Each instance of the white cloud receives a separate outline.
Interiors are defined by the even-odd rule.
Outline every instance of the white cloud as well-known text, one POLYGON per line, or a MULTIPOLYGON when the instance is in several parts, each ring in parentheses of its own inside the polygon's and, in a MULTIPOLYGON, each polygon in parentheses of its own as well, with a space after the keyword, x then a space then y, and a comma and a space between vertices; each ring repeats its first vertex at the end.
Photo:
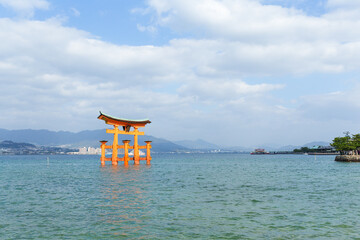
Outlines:
MULTIPOLYGON (((119 46, 99 40, 85 32, 63 26, 55 19, 47 21, 14 21, 7 19, 0 19, 0 37, 4 40, 0 46, 0 80, 2 87, 0 91, 1 108, 8 113, 1 121, 4 128, 42 128, 70 130, 105 127, 95 118, 99 109, 120 116, 139 118, 148 117, 155 121, 153 125, 157 136, 176 135, 180 138, 193 133, 186 126, 195 119, 200 122, 213 116, 204 105, 207 93, 215 97, 212 101, 219 100, 223 101, 227 94, 234 94, 240 96, 227 99, 227 106, 242 107, 246 113, 248 101, 259 95, 264 96, 281 86, 270 84, 250 84, 233 77, 229 69, 222 70, 218 58, 218 51, 231 51, 222 48, 221 43, 214 41, 174 40, 167 46, 158 47, 152 46, 119 46), (217 85, 216 81, 222 82, 223 72, 229 76, 224 84, 217 85), (193 93, 205 99, 200 102, 194 98, 193 93), (183 131, 179 133, 172 125, 176 123, 183 131), (190 87, 197 90, 190 93, 185 90, 190 87), (245 102, 237 102, 245 95, 245 102), (221 93, 215 96, 216 90, 221 90, 221 93), (24 123, 23 119, 31 119, 24 123), (168 86, 174 90, 167 90, 168 86)), ((213 111, 219 112, 225 103, 215 104, 213 111)), ((200 133, 204 129, 200 128, 194 132, 200 133)), ((255 101, 261 102, 261 98, 255 101)), ((194 128, 199 125, 193 124, 194 128)), ((236 76, 241 74, 235 72, 236 76)))
POLYGON ((155 111, 159 117, 164 113, 177 115, 177 111, 168 111, 174 106, 186 109, 189 103, 186 97, 181 99, 175 94, 162 93, 154 91, 158 83, 167 83, 174 80, 173 70, 178 73, 180 63, 176 63, 176 55, 173 49, 149 46, 135 47, 114 45, 95 39, 85 32, 61 26, 61 23, 54 20, 44 22, 36 21, 14 21, 7 19, 0 19, 0 37, 4 40, 0 46, 0 67, 1 97, 2 109, 7 109, 9 119, 2 119, 8 123, 1 126, 10 128, 17 127, 22 119, 31 117, 34 121, 22 122, 21 127, 54 128, 77 130, 85 122, 89 123, 86 128, 97 123, 96 117, 90 116, 100 110, 118 113, 120 108, 123 116, 143 117, 155 111), (75 116, 84 119, 77 124, 71 121, 71 116, 75 116), (45 114, 47 121, 42 120, 45 114), (31 110, 38 114, 30 114, 31 110), (79 112, 84 114, 80 117, 79 112), (85 120, 94 118, 92 121, 85 120))
POLYGON ((328 0, 327 5, 327 6, 332 7, 337 7, 354 8, 359 8, 360 6, 360 2, 357 0, 328 0))
POLYGON ((202 80, 202 81, 190 83, 182 86, 179 90, 180 93, 185 96, 191 96, 206 102, 226 104, 226 102, 231 101, 241 100, 245 97, 252 96, 250 97, 258 96, 270 91, 278 89, 285 87, 278 84, 257 84, 251 85, 244 82, 240 80, 235 81, 213 80, 202 80))
POLYGON ((29 17, 33 16, 35 10, 38 9, 46 10, 48 9, 50 5, 48 1, 44 0, 0 0, 0 4, 6 7, 8 7, 12 9, 24 17, 29 17))
POLYGON ((81 13, 75 8, 71 8, 71 11, 73 15, 77 17, 81 15, 81 13))
POLYGON ((214 38, 224 38, 238 41, 265 44, 272 43, 291 42, 336 41, 358 41, 360 38, 360 33, 352 30, 360 27, 360 21, 352 21, 344 19, 335 19, 331 16, 317 17, 306 16, 302 11, 273 5, 263 5, 256 1, 252 0, 201 0, 196 2, 189 0, 176 0, 172 1, 160 0, 149 1, 150 7, 157 13, 159 25, 169 27, 182 32, 189 32, 203 36, 214 38))
POLYGON ((137 24, 137 29, 141 32, 146 32, 146 31, 151 33, 155 33, 157 32, 157 28, 156 27, 151 25, 149 26, 144 26, 140 24, 137 24))
POLYGON ((302 104, 299 109, 302 114, 307 118, 322 122, 324 121, 341 120, 352 122, 358 122, 358 119, 360 119, 360 96, 359 92, 360 88, 359 85, 350 90, 346 91, 341 91, 318 95, 307 96, 302 97, 302 104))
MULTIPOLYGON (((290 82, 284 85, 260 79, 267 76, 288 76, 318 73, 338 73, 355 71, 360 68, 360 33, 348 30, 357 27, 359 22, 347 19, 343 21, 335 13, 317 17, 310 17, 297 10, 274 6, 264 6, 255 1, 212 0, 188 1, 172 1, 154 0, 149 2, 156 13, 160 25, 188 32, 199 31, 202 38, 173 39, 163 46, 133 46, 112 44, 88 33, 74 28, 64 27, 63 22, 57 19, 42 21, 0 19, 0 84, 0 107, 9 114, 0 118, 1 125, 5 128, 44 128, 68 130, 78 130, 104 127, 103 123, 95 119, 99 109, 117 116, 138 118, 149 117, 153 122, 147 133, 177 139, 199 136, 214 142, 220 139, 227 144, 252 144, 258 141, 285 141, 295 135, 304 135, 302 139, 306 139, 306 127, 316 131, 330 126, 322 116, 328 116, 339 123, 351 120, 335 118, 329 105, 348 106, 357 110, 355 91, 351 94, 343 93, 338 97, 323 95, 296 99, 300 107, 295 107, 274 94, 285 91, 290 82), (250 81, 251 77, 257 78, 256 83, 250 81), (340 98, 348 99, 341 103, 340 98)), ((139 31, 156 31, 156 26, 145 27, 138 24, 139 31)), ((304 84, 312 84, 305 80, 304 84)))

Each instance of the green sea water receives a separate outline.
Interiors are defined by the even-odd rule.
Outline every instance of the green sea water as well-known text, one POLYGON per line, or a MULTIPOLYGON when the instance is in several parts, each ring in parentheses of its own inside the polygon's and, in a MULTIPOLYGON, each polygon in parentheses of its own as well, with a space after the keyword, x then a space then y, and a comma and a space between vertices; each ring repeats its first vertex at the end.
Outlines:
POLYGON ((254 156, 242 154, 154 154, 151 167, 145 165, 125 167, 100 166, 99 156, 49 156, 49 162, 46 156, 0 156, 0 239, 360 239, 360 163, 336 163, 333 156, 277 155, 254 156))

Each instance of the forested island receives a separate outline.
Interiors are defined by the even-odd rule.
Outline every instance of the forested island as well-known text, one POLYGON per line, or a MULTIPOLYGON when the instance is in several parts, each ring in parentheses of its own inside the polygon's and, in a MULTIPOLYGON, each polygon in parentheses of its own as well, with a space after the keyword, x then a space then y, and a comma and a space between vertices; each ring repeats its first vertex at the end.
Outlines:
POLYGON ((335 157, 335 161, 354 162, 360 162, 360 157, 359 153, 360 147, 360 134, 354 134, 350 135, 350 132, 345 132, 345 136, 343 137, 338 137, 334 138, 332 143, 331 144, 336 150, 340 152, 340 156, 335 157))
POLYGON ((306 154, 323 155, 321 154, 328 155, 335 155, 340 153, 333 147, 331 146, 315 146, 310 148, 308 147, 302 147, 298 149, 294 149, 293 152, 295 154, 306 154))

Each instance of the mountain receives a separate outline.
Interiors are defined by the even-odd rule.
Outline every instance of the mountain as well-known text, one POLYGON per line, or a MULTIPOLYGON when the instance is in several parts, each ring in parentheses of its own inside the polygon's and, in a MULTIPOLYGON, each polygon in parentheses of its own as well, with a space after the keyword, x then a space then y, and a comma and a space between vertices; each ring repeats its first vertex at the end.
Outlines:
POLYGON ((303 147, 313 148, 311 147, 316 146, 329 146, 330 144, 329 142, 319 141, 315 141, 313 142, 307 143, 301 146, 297 146, 291 145, 280 147, 272 151, 291 151, 295 149, 299 149, 303 147))
MULTIPOLYGON (((105 129, 95 130, 89 130, 83 131, 76 133, 64 131, 54 132, 56 131, 42 130, 34 130, 30 129, 18 130, 12 130, 0 129, 0 140, 6 140, 16 142, 25 142, 37 145, 46 146, 61 146, 71 148, 81 147, 85 146, 96 147, 100 146, 99 140, 106 140, 112 143, 113 136, 112 134, 108 134, 105 129)), ((146 135, 144 136, 139 136, 139 145, 145 145, 144 141, 147 140, 152 141, 152 150, 155 152, 171 152, 184 151, 188 150, 186 147, 178 145, 167 140, 146 135)), ((119 141, 127 139, 131 140, 133 143, 133 136, 125 135, 119 135, 119 141)))
POLYGON ((289 145, 280 147, 273 149, 268 149, 271 151, 291 151, 295 149, 299 149, 303 147, 313 148, 311 147, 316 146, 329 146, 330 144, 329 142, 319 141, 315 141, 313 142, 307 143, 303 145, 299 146, 289 145))
POLYGON ((10 141, 2 141, 4 142, 0 142, 0 148, 13 149, 32 149, 36 148, 36 146, 32 144, 26 143, 17 143, 10 141))
POLYGON ((197 139, 199 140, 190 140, 174 141, 172 142, 178 145, 182 146, 189 149, 206 150, 211 150, 218 149, 222 148, 218 146, 218 145, 207 142, 201 139, 197 139))
POLYGON ((254 148, 247 147, 237 146, 232 146, 228 147, 223 147, 222 149, 226 151, 242 152, 250 152, 254 150, 254 148))
MULTIPOLYGON (((0 141, 24 142, 41 146, 59 146, 69 148, 75 148, 87 146, 88 147, 99 147, 100 145, 99 140, 106 140, 111 143, 114 135, 106 133, 105 129, 83 131, 76 133, 65 131, 33 130, 32 129, 16 130, 12 130, 0 129, 0 141)), ((143 136, 139 136, 139 144, 144 145, 145 140, 153 141, 152 144, 152 148, 153 152, 179 152, 195 150, 216 150, 220 149, 225 151, 246 152, 253 151, 255 148, 237 146, 233 147, 221 147, 215 144, 210 143, 200 139, 192 141, 193 140, 188 140, 172 142, 165 139, 158 138, 148 135, 143 136)), ((262 146, 268 151, 291 151, 296 148, 319 146, 328 146, 330 142, 324 142, 318 141, 305 144, 302 146, 295 146, 291 145, 279 147, 262 146)), ((131 140, 133 143, 133 136, 127 135, 119 135, 119 141, 127 139, 131 140)))
POLYGON ((18 130, 12 130, 0 129, 0 140, 8 140, 16 142, 26 142, 38 145, 50 146, 59 145, 63 145, 75 143, 82 141, 80 140, 92 139, 100 134, 100 131, 94 130, 96 131, 85 131, 77 133, 62 131, 57 132, 53 131, 45 130, 34 130, 30 129, 18 130))
POLYGON ((36 146, 32 144, 26 143, 19 143, 11 141, 2 141, 4 142, 0 142, 0 154, 3 155, 21 155, 38 154, 36 155, 43 154, 65 154, 69 152, 73 152, 74 150, 75 149, 62 148, 58 147, 54 147, 36 146))
POLYGON ((250 148, 251 147, 240 147, 242 146, 228 147, 224 148, 224 150, 236 151, 243 152, 250 152, 257 148, 262 148, 266 150, 267 151, 292 151, 295 149, 299 149, 302 147, 306 147, 310 148, 314 146, 329 146, 330 144, 329 142, 319 141, 315 141, 313 142, 307 143, 301 146, 289 145, 283 146, 263 145, 258 146, 250 148))
POLYGON ((297 148, 301 148, 301 146, 287 145, 288 146, 283 146, 278 148, 272 151, 292 151, 297 148))
MULTIPOLYGON (((146 141, 152 141, 151 146, 152 144, 152 151, 157 152, 180 152, 189 150, 187 148, 176 144, 170 141, 164 139, 158 138, 152 136, 148 136, 144 135, 146 136, 139 136, 139 143, 146 141)), ((120 140, 120 136, 119 134, 119 138, 120 140)), ((129 139, 128 135, 127 138, 129 139)))

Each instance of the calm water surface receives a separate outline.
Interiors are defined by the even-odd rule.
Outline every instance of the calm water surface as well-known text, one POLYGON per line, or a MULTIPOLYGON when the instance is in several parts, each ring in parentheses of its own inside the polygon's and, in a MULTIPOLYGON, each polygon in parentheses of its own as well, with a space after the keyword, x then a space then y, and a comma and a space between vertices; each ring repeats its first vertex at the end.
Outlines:
POLYGON ((161 154, 153 156, 152 165, 129 166, 129 168, 108 166, 100 167, 99 156, 50 156, 49 165, 46 156, 0 156, 0 239, 360 239, 360 163, 334 163, 334 156, 306 156, 282 155, 258 156, 231 154, 161 154))

